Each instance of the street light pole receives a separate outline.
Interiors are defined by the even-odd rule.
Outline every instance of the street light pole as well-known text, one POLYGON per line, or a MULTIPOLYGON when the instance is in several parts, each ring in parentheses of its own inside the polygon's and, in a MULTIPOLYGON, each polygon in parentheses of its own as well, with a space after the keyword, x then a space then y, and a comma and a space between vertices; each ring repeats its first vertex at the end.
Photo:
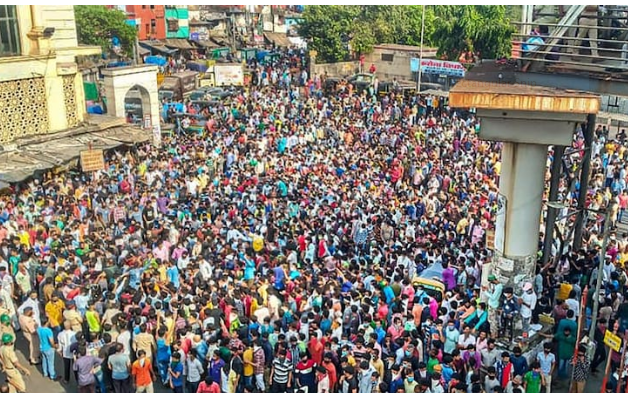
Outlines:
MULTIPOLYGON (((551 175, 549 197, 550 202, 558 199, 558 195, 563 156, 566 147, 557 145, 553 149, 553 160, 551 168, 551 175)), ((546 265, 550 258, 554 236, 554 229, 557 213, 557 209, 547 206, 546 225, 544 239, 542 261, 542 266, 546 265)))
MULTIPOLYGON (((594 338, 599 306, 599 294, 601 290, 601 286, 603 279, 603 271, 610 232, 612 228, 611 221, 613 206, 614 202, 611 201, 607 206, 606 211, 604 225, 604 230, 602 247, 600 251, 599 263, 598 268, 596 284, 593 300, 592 319, 589 334, 589 338, 590 342, 593 342, 594 338)), ((598 343, 599 346, 604 344, 598 343)))
POLYGON ((422 73, 422 69, 421 65, 423 57, 423 47, 424 33, 425 19, 425 15, 426 9, 424 4, 422 7, 421 31, 420 45, 419 64, 418 74, 417 87, 417 94, 420 94, 421 82, 422 73))

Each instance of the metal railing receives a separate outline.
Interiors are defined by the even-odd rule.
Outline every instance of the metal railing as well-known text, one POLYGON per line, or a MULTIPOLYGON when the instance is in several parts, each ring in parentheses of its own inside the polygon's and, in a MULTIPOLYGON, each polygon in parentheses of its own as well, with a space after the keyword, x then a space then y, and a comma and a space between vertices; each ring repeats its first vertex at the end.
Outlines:
MULTIPOLYGON (((577 67, 585 65, 594 69, 628 71, 628 27, 606 26, 592 26, 577 24, 543 24, 551 29, 550 35, 524 34, 519 33, 513 34, 513 57, 521 59, 523 63, 540 62, 549 65, 556 65, 560 64, 577 67), (590 32, 583 37, 578 37, 579 29, 596 30, 594 34, 590 32), (543 43, 537 43, 527 40, 534 37, 542 38, 543 43), (603 32, 615 35, 617 39, 610 39, 601 33, 603 32), (564 31, 565 35, 553 35, 556 30, 564 31), (530 46, 531 50, 524 50, 525 46, 530 46), (592 35, 597 38, 588 38, 592 35)), ((515 25, 531 28, 538 26, 534 23, 521 23, 515 25)))

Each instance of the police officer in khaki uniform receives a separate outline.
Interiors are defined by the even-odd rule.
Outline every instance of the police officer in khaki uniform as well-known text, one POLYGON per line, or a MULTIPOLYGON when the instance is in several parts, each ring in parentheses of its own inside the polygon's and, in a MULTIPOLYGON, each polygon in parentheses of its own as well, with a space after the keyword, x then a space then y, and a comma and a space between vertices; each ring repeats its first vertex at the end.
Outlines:
POLYGON ((14 338, 11 334, 3 333, 1 338, 3 346, 0 349, 0 363, 7 377, 7 381, 9 385, 9 393, 26 393, 26 386, 20 371, 29 377, 30 373, 29 370, 25 368, 19 363, 13 347, 14 338))
POLYGON ((12 326, 11 325, 11 317, 7 314, 4 314, 0 315, 0 335, 6 333, 10 334, 15 337, 15 332, 12 326))

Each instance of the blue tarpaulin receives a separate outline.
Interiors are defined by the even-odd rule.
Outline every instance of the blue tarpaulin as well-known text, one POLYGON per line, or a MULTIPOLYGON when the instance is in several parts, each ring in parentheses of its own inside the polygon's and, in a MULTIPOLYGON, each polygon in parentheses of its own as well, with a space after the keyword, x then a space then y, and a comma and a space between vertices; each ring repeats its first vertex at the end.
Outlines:
POLYGON ((87 113, 94 114, 102 114, 104 113, 102 107, 99 105, 93 105, 95 106, 91 106, 87 107, 87 113))
POLYGON ((145 59, 145 64, 152 64, 160 66, 163 66, 167 64, 167 61, 164 57, 160 56, 147 56, 145 59))

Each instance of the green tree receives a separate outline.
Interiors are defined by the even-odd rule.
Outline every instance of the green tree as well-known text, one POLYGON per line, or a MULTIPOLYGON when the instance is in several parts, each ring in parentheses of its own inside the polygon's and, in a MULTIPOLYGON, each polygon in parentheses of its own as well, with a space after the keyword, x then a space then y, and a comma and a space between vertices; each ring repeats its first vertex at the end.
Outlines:
POLYGON ((348 46, 350 29, 353 19, 351 6, 340 6, 334 5, 328 6, 316 5, 306 6, 302 16, 304 21, 299 25, 300 34, 310 40, 309 44, 309 48, 317 51, 320 59, 331 62, 344 60, 349 55, 348 46))
POLYGON ((113 37, 117 37, 120 41, 122 53, 128 57, 132 57, 134 48, 134 44, 137 32, 135 28, 127 24, 127 18, 124 12, 117 9, 110 9, 104 6, 98 5, 76 5, 74 8, 78 40, 80 44, 100 46, 105 54, 110 52, 113 48, 112 41, 113 37))
POLYGON ((506 7, 499 5, 466 5, 462 6, 435 6, 434 32, 432 38, 434 45, 438 47, 438 53, 452 60, 458 59, 462 52, 469 51, 480 54, 481 58, 496 58, 508 55, 510 51, 512 34, 515 30, 506 15, 506 7))
MULTIPOLYGON (((424 6, 402 6, 398 5, 386 6, 381 5, 365 6, 312 5, 306 7, 302 16, 304 21, 300 25, 300 34, 309 40, 309 48, 317 51, 319 58, 325 61, 337 61, 346 59, 351 53, 358 54, 372 52, 373 45, 381 43, 395 43, 411 45, 420 45, 421 19, 424 6)), ((426 11, 424 41, 424 45, 429 45, 433 27, 434 13, 429 7, 425 7, 426 11)))
POLYGON ((392 43, 418 46, 421 42, 422 15, 425 9, 425 23, 423 44, 427 46, 438 47, 440 54, 452 59, 457 59, 462 52, 469 50, 480 53, 484 58, 494 58, 509 54, 511 37, 515 29, 511 26, 509 16, 514 15, 516 10, 502 6, 481 6, 467 5, 459 6, 379 5, 367 6, 314 5, 306 6, 300 26, 300 34, 309 41, 309 47, 317 51, 322 61, 338 61, 346 59, 351 54, 369 53, 375 44, 392 43))

